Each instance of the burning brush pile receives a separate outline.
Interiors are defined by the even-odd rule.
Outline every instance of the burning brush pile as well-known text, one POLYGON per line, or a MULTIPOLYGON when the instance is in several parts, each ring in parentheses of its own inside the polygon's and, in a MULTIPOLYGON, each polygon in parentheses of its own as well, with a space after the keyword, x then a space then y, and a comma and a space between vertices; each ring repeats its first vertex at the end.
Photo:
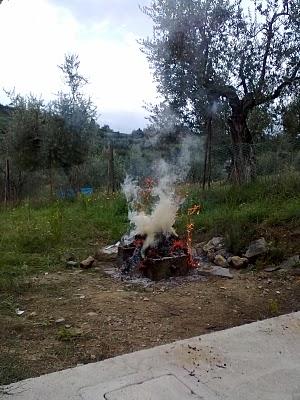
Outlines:
POLYGON ((180 238, 175 231, 174 226, 178 210, 183 201, 182 197, 178 197, 172 187, 173 180, 168 175, 168 179, 159 179, 155 180, 148 178, 141 187, 136 182, 128 178, 123 185, 123 189, 127 199, 129 207, 129 218, 132 228, 130 232, 122 238, 118 251, 121 273, 128 276, 146 277, 156 281, 174 276, 186 275, 197 263, 192 259, 191 244, 191 237, 193 226, 191 222, 191 215, 199 213, 200 207, 196 206, 189 210, 188 217, 189 218, 186 238, 180 238))

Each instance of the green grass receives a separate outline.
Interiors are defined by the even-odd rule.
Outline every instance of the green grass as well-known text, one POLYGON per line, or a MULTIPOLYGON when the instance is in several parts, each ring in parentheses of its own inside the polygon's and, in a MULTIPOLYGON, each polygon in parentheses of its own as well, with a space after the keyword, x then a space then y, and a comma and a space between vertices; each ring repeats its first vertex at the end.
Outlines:
MULTIPOLYGON (((15 353, 11 354, 6 351, 0 353, 0 385, 6 385, 26 379, 32 376, 32 372, 29 368, 27 364, 15 353)), ((10 392, 5 392, 3 389, 2 393, 0 387, 0 399, 2 394, 10 394, 10 392)))
POLYGON ((107 196, 102 193, 89 198, 80 198, 73 202, 59 201, 49 205, 33 205, 26 203, 21 206, 12 209, 0 211, 0 223, 1 227, 0 238, 0 290, 7 290, 11 287, 16 287, 18 282, 28 275, 45 271, 55 270, 63 265, 63 258, 66 253, 73 253, 79 258, 86 256, 96 250, 90 244, 95 244, 97 240, 108 243, 119 239, 127 228, 127 210, 125 201, 121 195, 107 196))
MULTIPOLYGON (((26 202, 18 207, 0 210, 0 318, 6 321, 16 317, 15 311, 19 304, 19 294, 26 290, 33 290, 27 278, 32 275, 47 271, 49 272, 64 268, 65 255, 73 253, 78 260, 95 252, 95 243, 111 243, 118 240, 128 228, 127 206, 122 194, 110 195, 96 194, 90 198, 82 197, 72 201, 58 201, 51 204, 26 202)), ((300 226, 300 175, 290 174, 285 176, 266 179, 241 187, 225 185, 216 185, 209 190, 202 191, 199 187, 191 186, 182 189, 188 192, 187 198, 180 211, 176 228, 178 232, 184 234, 187 221, 187 209, 194 204, 202 204, 202 210, 200 214, 193 217, 195 228, 194 236, 199 240, 208 239, 215 235, 224 235, 228 246, 235 254, 241 252, 250 241, 262 235, 269 241, 273 241, 273 245, 266 261, 270 263, 282 261, 288 255, 289 249, 287 243, 280 235, 300 226), (272 236, 278 231, 279 239, 272 236)), ((11 383, 33 375, 15 353, 4 351, 0 359, 0 384, 11 383)), ((66 345, 60 351, 65 351, 68 358, 74 342, 80 338, 80 332, 62 327, 57 332, 57 338, 66 345)), ((273 299, 269 305, 271 314, 278 315, 278 304, 273 299)), ((45 293, 56 290, 56 285, 41 288, 45 293)), ((18 345, 12 342, 12 347, 18 345)))
MULTIPOLYGON (((44 271, 52 271, 63 267, 65 254, 72 253, 79 259, 95 252, 94 244, 98 241, 102 243, 110 243, 118 240, 128 228, 127 211, 126 202, 121 194, 110 195, 96 194, 90 198, 82 197, 72 201, 58 201, 51 204, 35 204, 27 202, 15 208, 0 210, 0 290, 22 290, 22 283, 27 276, 44 271)), ((209 190, 202 191, 199 187, 193 186, 188 187, 188 196, 182 207, 177 223, 178 232, 184 233, 187 220, 187 208, 195 204, 201 204, 203 208, 200 214, 193 217, 195 224, 195 236, 208 238, 214 235, 224 235, 230 250, 238 253, 251 240, 270 227, 295 226, 299 225, 300 217, 300 175, 290 174, 285 176, 266 179, 241 187, 225 185, 217 185, 209 190)), ((282 250, 277 250, 277 254, 282 254, 282 250)))
MULTIPOLYGON (((275 228, 280 226, 288 228, 299 225, 300 221, 300 175, 295 173, 291 173, 286 176, 266 178, 241 187, 228 185, 216 186, 208 190, 203 191, 193 187, 189 189, 189 194, 187 200, 183 206, 182 215, 186 214, 187 209, 194 204, 202 204, 202 213, 193 217, 195 225, 195 231, 202 234, 206 237, 210 237, 214 235, 224 235, 227 240, 227 243, 233 252, 240 252, 245 245, 252 239, 256 238, 261 232, 270 228, 275 228)), ((182 216, 178 223, 179 231, 184 232, 186 221, 186 217, 182 216)))

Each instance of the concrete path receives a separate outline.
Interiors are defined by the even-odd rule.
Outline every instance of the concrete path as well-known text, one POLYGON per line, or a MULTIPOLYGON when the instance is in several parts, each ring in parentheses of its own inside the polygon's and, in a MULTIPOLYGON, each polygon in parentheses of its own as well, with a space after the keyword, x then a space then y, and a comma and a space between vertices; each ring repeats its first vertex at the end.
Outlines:
POLYGON ((170 344, 71 369, 24 381, 5 389, 10 393, 2 396, 6 400, 69 400, 178 400, 215 400, 219 399, 238 400, 300 400, 300 312, 275 318, 170 344))

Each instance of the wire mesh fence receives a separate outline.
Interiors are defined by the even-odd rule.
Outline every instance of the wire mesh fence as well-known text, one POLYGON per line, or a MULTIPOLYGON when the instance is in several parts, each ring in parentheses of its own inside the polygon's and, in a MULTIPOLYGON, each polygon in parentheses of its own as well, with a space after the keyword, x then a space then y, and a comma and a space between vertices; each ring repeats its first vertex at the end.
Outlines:
POLYGON ((235 146, 231 145, 213 146, 211 153, 207 161, 207 165, 205 165, 205 159, 192 161, 189 175, 189 179, 193 182, 203 182, 206 173, 206 181, 216 181, 225 182, 229 180, 234 158, 240 155, 242 161, 249 159, 253 166, 253 177, 270 177, 283 175, 289 172, 296 172, 300 173, 300 139, 286 141, 280 141, 277 143, 263 142, 251 145, 243 143, 235 146))
MULTIPOLYGON (((113 159, 103 156, 94 157, 83 163, 67 170, 56 168, 31 171, 22 170, 16 167, 12 160, 0 160, 0 202, 17 202, 25 198, 51 199, 73 198, 80 194, 88 193, 113 187, 118 191, 127 173, 137 171, 139 176, 143 178, 149 175, 149 166, 157 157, 157 153, 143 150, 138 157, 136 150, 133 155, 123 149, 121 153, 116 146, 113 159), (113 173, 108 173, 113 167, 113 173), (113 178, 114 182, 110 182, 113 178)), ((237 148, 231 145, 213 145, 208 158, 206 159, 204 146, 199 147, 199 151, 194 151, 190 159, 189 173, 186 178, 186 182, 203 185, 204 179, 206 186, 216 182, 222 184, 228 182, 235 154, 241 154, 243 158, 251 154, 255 177, 267 179, 280 176, 290 172, 300 173, 300 142, 298 138, 288 140, 266 141, 251 145, 247 144, 241 144, 237 148)), ((176 164, 176 160, 171 161, 176 164)))

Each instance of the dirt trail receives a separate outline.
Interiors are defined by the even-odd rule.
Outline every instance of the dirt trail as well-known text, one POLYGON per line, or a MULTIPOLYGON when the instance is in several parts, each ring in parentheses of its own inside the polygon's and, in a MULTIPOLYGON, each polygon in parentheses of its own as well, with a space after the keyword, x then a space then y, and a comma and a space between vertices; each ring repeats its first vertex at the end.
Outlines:
POLYGON ((104 274, 101 267, 88 271, 65 271, 36 277, 32 280, 29 289, 17 299, 19 308, 26 311, 22 316, 11 315, 3 317, 0 329, 1 351, 7 357, 16 360, 23 364, 22 374, 13 379, 35 376, 84 363, 92 362, 141 349, 222 329, 293 311, 300 310, 300 280, 296 277, 279 273, 236 273, 233 280, 218 278, 206 278, 200 281, 182 283, 174 287, 169 287, 163 283, 158 283, 149 288, 117 281, 104 274), (63 322, 57 323, 60 318, 63 322))

